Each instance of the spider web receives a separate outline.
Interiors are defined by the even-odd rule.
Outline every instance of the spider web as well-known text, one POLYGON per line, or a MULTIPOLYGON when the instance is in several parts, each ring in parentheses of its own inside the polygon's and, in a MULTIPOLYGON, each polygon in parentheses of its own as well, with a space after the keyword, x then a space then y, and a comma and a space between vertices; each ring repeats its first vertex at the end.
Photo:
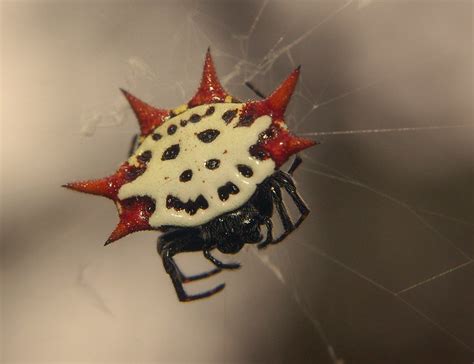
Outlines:
MULTIPOLYGON (((233 316, 241 302, 255 303, 238 311, 243 317, 247 311, 266 312, 251 299, 256 296, 287 309, 280 326, 255 319, 261 325, 266 325, 274 341, 253 350, 282 353, 280 330, 289 329, 288 337, 298 336, 295 346, 314 343, 315 348, 300 349, 318 357, 320 363, 370 362, 383 351, 396 356, 398 347, 405 349, 399 362, 419 362, 409 354, 418 351, 435 362, 438 358, 425 353, 444 347, 452 359, 473 357, 472 308, 466 309, 472 300, 473 251, 472 190, 472 39, 455 42, 471 29, 460 26, 472 10, 471 2, 420 4, 365 0, 344 0, 321 2, 274 2, 269 0, 241 2, 202 1, 127 5, 112 5, 87 3, 79 6, 82 25, 90 15, 86 9, 95 7, 101 23, 112 26, 114 37, 137 45, 110 58, 98 55, 93 65, 98 73, 107 71, 108 64, 119 57, 125 60, 115 76, 126 74, 118 85, 158 107, 174 107, 193 96, 200 73, 204 52, 210 45, 221 82, 230 93, 242 99, 257 98, 244 84, 250 82, 266 95, 296 66, 302 63, 302 76, 286 115, 290 129, 299 135, 313 137, 322 143, 301 155, 305 161, 295 174, 300 192, 313 210, 302 226, 282 243, 260 252, 250 246, 237 257, 245 268, 225 276, 224 307, 221 313, 226 331, 245 318, 233 316), (128 21, 137 9, 141 20, 128 21), (145 42, 140 38, 159 39, 154 45, 145 42), (465 85, 456 94, 455 84, 465 85), (155 28, 157 21, 166 25, 155 28), (305 325, 297 326, 301 317, 305 325)), ((137 130, 134 118, 121 94, 113 98, 94 93, 89 78, 87 85, 91 97, 80 100, 86 107, 74 132, 122 144, 137 130)), ((125 315, 103 297, 107 295, 95 287, 97 266, 82 263, 75 279, 80 290, 98 310, 114 318, 125 315)), ((121 49, 120 42, 107 42, 100 46, 121 49)), ((223 352, 232 351, 230 343, 223 342, 223 352)), ((245 337, 250 330, 247 326, 238 338, 245 337)), ((374 362, 393 362, 386 356, 374 362)), ((133 246, 145 256, 149 250, 133 246)), ((79 25, 81 33, 89 30, 79 25)), ((172 330, 173 340, 179 336, 172 330)))
MULTIPOLYGON (((223 85, 234 94, 255 97, 243 85, 248 81, 265 93, 271 91, 291 69, 302 63, 304 71, 287 115, 290 128, 298 134, 317 138, 324 143, 303 155, 305 162, 297 175, 306 197, 313 192, 304 179, 309 178, 316 183, 328 183, 332 190, 361 194, 381 205, 381 211, 387 211, 387 219, 403 216, 413 227, 414 235, 401 235, 415 245, 418 239, 431 240, 431 249, 449 252, 449 259, 439 261, 428 269, 406 279, 404 284, 378 278, 374 271, 363 267, 336 250, 328 248, 331 244, 320 242, 321 235, 314 239, 295 234, 279 247, 262 252, 251 251, 291 296, 302 314, 314 328, 316 337, 326 346, 328 363, 343 363, 346 358, 338 351, 338 342, 327 333, 328 320, 323 325, 311 304, 311 298, 301 286, 311 281, 294 272, 296 265, 294 251, 299 250, 309 257, 317 257, 373 287, 442 333, 447 341, 453 341, 459 345, 459 350, 474 353, 474 348, 467 338, 459 335, 451 325, 441 321, 413 297, 419 291, 437 287, 433 283, 458 273, 469 274, 468 266, 472 268, 472 248, 459 240, 451 230, 441 228, 445 225, 469 231, 463 238, 471 236, 474 225, 469 219, 469 213, 463 215, 427 207, 422 198, 418 204, 416 194, 410 193, 405 198, 402 186, 396 194, 392 184, 389 191, 384 190, 382 181, 373 182, 364 176, 364 166, 359 170, 344 163, 339 168, 337 159, 318 156, 322 149, 334 143, 348 150, 367 147, 369 155, 382 143, 389 143, 399 153, 404 153, 396 144, 406 145, 412 143, 411 138, 425 142, 443 135, 449 138, 460 133, 472 133, 472 120, 431 119, 422 115, 420 119, 390 120, 368 121, 366 125, 358 119, 356 128, 336 111, 345 104, 353 105, 353 98, 375 98, 378 92, 397 87, 398 92, 403 92, 397 83, 397 73, 387 70, 382 77, 364 79, 363 83, 341 91, 334 85, 342 82, 338 72, 350 66, 350 58, 341 61, 344 51, 338 56, 341 68, 322 63, 324 69, 318 73, 305 58, 305 48, 315 47, 313 60, 335 43, 326 39, 332 32, 351 31, 343 24, 352 23, 377 5, 368 0, 322 3, 314 7, 321 12, 301 20, 301 24, 296 24, 295 14, 288 10, 292 23, 288 26, 284 20, 269 35, 268 28, 282 13, 284 5, 266 1, 249 3, 254 16, 241 22, 247 26, 240 27, 227 16, 220 16, 211 3, 194 2, 192 6, 183 6, 183 16, 186 20, 180 32, 175 33, 173 42, 185 51, 183 76, 167 87, 182 99, 188 99, 193 91, 198 68, 195 61, 210 44, 218 68, 223 85)), ((142 88, 150 97, 156 87, 164 87, 158 71, 142 58, 132 57, 128 61, 130 75, 127 79, 130 88, 142 88)), ((118 105, 107 116, 102 112, 85 116, 83 132, 92 133, 95 128, 119 124, 124 121, 125 103, 118 101, 118 105)), ((426 67, 441 68, 450 61, 452 54, 440 53, 415 58, 401 71, 415 74, 426 67)), ((313 213, 304 224, 318 224, 319 210, 325 208, 312 203, 313 213)), ((366 249, 369 261, 377 259, 377 253, 366 249)), ((179 49, 170 49, 171 59, 176 60, 174 53, 179 49)), ((403 262, 397 261, 391 268, 403 266, 403 262)), ((372 158, 383 164, 384 150, 380 159, 372 158)), ((374 241, 381 237, 383 233, 373 235, 374 241)), ((404 155, 402 163, 408 163, 409 159, 404 155)), ((344 214, 357 213, 354 208, 344 214)), ((400 225, 394 222, 393 228, 400 229, 400 225)), ((372 229, 367 219, 367 230, 372 229)), ((369 208, 361 204, 360 209, 369 208)), ((331 201, 330 196, 323 201, 331 201)))

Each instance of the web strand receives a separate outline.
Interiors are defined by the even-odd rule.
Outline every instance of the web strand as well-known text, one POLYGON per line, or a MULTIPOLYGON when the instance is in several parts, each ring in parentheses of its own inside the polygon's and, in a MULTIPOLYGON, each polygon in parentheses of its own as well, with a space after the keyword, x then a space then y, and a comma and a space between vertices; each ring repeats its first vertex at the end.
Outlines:
POLYGON ((437 130, 450 129, 467 128, 474 127, 474 124, 460 124, 458 125, 439 125, 435 126, 413 127, 393 128, 375 129, 353 130, 318 132, 299 133, 298 135, 303 136, 317 136, 340 135, 368 134, 377 133, 396 133, 409 132, 422 131, 437 130))
POLYGON ((430 224, 412 207, 406 203, 395 198, 383 192, 377 190, 359 181, 345 178, 315 170, 302 167, 302 169, 310 173, 318 175, 342 182, 350 184, 364 189, 372 192, 404 208, 412 214, 426 227, 441 238, 441 239, 446 241, 454 248, 465 258, 471 260, 468 254, 462 250, 452 241, 442 234, 435 228, 430 224))
POLYGON ((474 348, 471 347, 466 343, 437 322, 418 309, 418 308, 403 298, 397 293, 387 288, 354 269, 337 259, 324 252, 315 246, 302 242, 297 242, 297 244, 301 245, 316 254, 326 259, 348 271, 362 279, 368 282, 372 285, 389 294, 404 304, 408 307, 414 312, 436 327, 442 332, 460 344, 474 354, 474 348))
POLYGON ((441 273, 435 275, 429 278, 415 284, 399 291, 396 293, 397 295, 408 292, 409 291, 416 288, 431 282, 437 279, 469 265, 473 263, 473 262, 474 261, 470 260, 466 262, 455 267, 449 269, 441 273))

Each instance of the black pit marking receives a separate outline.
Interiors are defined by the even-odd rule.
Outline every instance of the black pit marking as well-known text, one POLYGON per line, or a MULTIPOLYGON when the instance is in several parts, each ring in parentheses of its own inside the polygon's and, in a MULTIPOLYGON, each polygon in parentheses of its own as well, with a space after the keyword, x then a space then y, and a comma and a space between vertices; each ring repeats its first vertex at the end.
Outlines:
POLYGON ((238 171, 245 177, 249 178, 253 176, 253 170, 249 166, 242 164, 238 164, 237 167, 238 171))
POLYGON ((215 129, 208 129, 206 130, 201 132, 197 134, 198 139, 205 143, 210 143, 215 140, 220 133, 220 131, 215 129))
POLYGON ((252 125, 255 119, 253 115, 249 114, 245 115, 241 115, 239 121, 235 126, 236 127, 248 127, 252 125))
POLYGON ((150 197, 146 196, 134 196, 136 197, 131 197, 124 200, 121 200, 120 203, 123 207, 127 207, 128 208, 132 207, 136 204, 143 203, 145 206, 146 211, 151 215, 155 210, 156 209, 156 205, 155 200, 150 197))
POLYGON ((201 116, 197 114, 192 114, 189 120, 190 122, 195 123, 199 122, 201 120, 201 116))
POLYGON ((276 137, 277 133, 278 133, 277 129, 273 126, 270 126, 270 127, 261 133, 260 132, 259 138, 259 142, 262 142, 272 138, 276 137))
POLYGON ((249 149, 249 151, 250 155, 259 160, 264 160, 269 158, 269 156, 267 152, 260 146, 256 144, 253 144, 249 149))
POLYGON ((202 208, 200 209, 207 209, 209 206, 208 202, 204 196, 203 195, 199 195, 195 202, 196 203, 202 208))
POLYGON ((161 159, 164 161, 165 160, 170 160, 175 159, 178 155, 180 151, 180 147, 179 144, 174 144, 166 149, 163 154, 161 159))
POLYGON ((188 170, 183 171, 178 179, 182 182, 187 182, 191 180, 193 175, 193 173, 191 169, 186 169, 188 170))
POLYGON ((199 195, 195 201, 190 200, 190 199, 186 202, 181 201, 179 198, 172 195, 168 195, 166 201, 166 207, 169 209, 173 208, 177 211, 185 210, 189 215, 193 215, 200 209, 206 210, 209 206, 208 202, 203 195, 199 195))
POLYGON ((126 169, 127 177, 127 181, 131 181, 135 179, 141 175, 146 171, 146 168, 143 166, 138 167, 131 165, 126 169))
POLYGON ((172 135, 175 134, 176 130, 177 132, 177 126, 173 124, 169 126, 167 130, 168 135, 172 135))
POLYGON ((226 125, 230 123, 235 116, 237 115, 238 109, 233 109, 235 110, 229 110, 225 112, 222 116, 222 119, 225 121, 226 125))
POLYGON ((144 152, 137 156, 137 159, 142 162, 145 163, 149 162, 152 156, 152 152, 149 150, 144 151, 144 152))
POLYGON ((205 116, 209 116, 213 114, 215 112, 215 108, 216 107, 212 106, 208 108, 205 113, 205 116))
POLYGON ((184 119, 180 121, 180 125, 183 127, 185 127, 187 125, 188 121, 189 120, 184 119))
POLYGON ((236 194, 240 192, 239 188, 234 184, 232 182, 228 182, 223 186, 219 187, 217 191, 219 197, 221 201, 225 201, 228 199, 230 194, 236 194))
POLYGON ((210 169, 211 170, 217 169, 220 165, 220 160, 218 159, 211 159, 205 162, 207 163, 205 164, 206 168, 210 169))
POLYGON ((152 139, 156 141, 160 140, 162 137, 162 135, 158 133, 154 133, 152 136, 152 139))

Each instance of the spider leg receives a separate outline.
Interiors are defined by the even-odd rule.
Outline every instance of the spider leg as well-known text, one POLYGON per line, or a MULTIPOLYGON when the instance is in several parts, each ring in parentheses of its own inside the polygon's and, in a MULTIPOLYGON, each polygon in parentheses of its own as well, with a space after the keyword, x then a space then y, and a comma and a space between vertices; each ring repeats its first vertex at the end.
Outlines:
POLYGON ((280 171, 276 173, 275 178, 279 185, 283 187, 287 192, 294 202, 298 209, 301 215, 297 221, 294 225, 295 230, 304 220, 308 215, 310 211, 308 207, 298 193, 292 177, 288 174, 280 171))
POLYGON ((256 88, 250 81, 245 82, 245 84, 249 89, 250 89, 258 96, 263 99, 267 98, 266 97, 263 93, 256 88))
POLYGON ((210 261, 216 266, 219 271, 222 269, 228 269, 232 270, 240 268, 242 266, 238 263, 224 263, 219 260, 213 256, 212 255, 209 249, 204 249, 203 251, 204 257, 210 261))
POLYGON ((260 249, 266 248, 269 244, 273 242, 273 233, 272 235, 273 228, 273 224, 271 219, 266 219, 264 223, 267 229, 267 235, 265 241, 262 242, 257 245, 257 248, 260 249))
MULTIPOLYGON (((161 256, 167 245, 174 246, 179 246, 176 239, 178 239, 181 237, 186 238, 187 233, 180 230, 176 230, 163 235, 159 238, 158 251, 161 256)), ((175 267, 176 271, 180 278, 183 283, 186 283, 206 278, 214 275, 220 272, 222 270, 218 268, 205 272, 189 276, 185 275, 179 268, 174 259, 171 259, 172 263, 175 267)), ((181 252, 199 250, 201 249, 187 249, 180 251, 176 251, 175 254, 181 252)))
POLYGON ((158 251, 162 259, 165 270, 169 275, 173 284, 179 300, 182 301, 190 301, 208 297, 217 293, 225 287, 225 284, 221 284, 207 291, 198 294, 188 295, 183 288, 183 284, 189 282, 209 277, 221 271, 220 267, 204 273, 191 276, 185 276, 179 268, 173 258, 177 253, 201 250, 202 244, 202 240, 192 236, 187 230, 176 230, 163 235, 159 238, 158 251))
POLYGON ((187 276, 180 271, 179 267, 175 264, 177 269, 183 283, 188 283, 194 281, 199 280, 210 277, 220 272, 221 272, 222 269, 218 268, 213 269, 209 271, 193 275, 187 276))
POLYGON ((284 231, 277 239, 271 241, 271 244, 276 244, 280 242, 295 229, 295 227, 291 220, 289 216, 288 211, 283 201, 280 186, 276 181, 271 185, 270 189, 272 196, 274 202, 282 223, 284 231))
POLYGON ((139 134, 135 134, 132 138, 130 145, 129 151, 128 153, 128 157, 131 157, 134 153, 138 147, 139 141, 139 134))
POLYGON ((291 177, 296 170, 301 164, 302 162, 302 158, 298 155, 296 155, 293 161, 291 166, 290 167, 287 172, 291 177))
POLYGON ((170 248, 165 248, 162 253, 163 264, 167 273, 169 274, 178 297, 179 301, 185 302, 205 298, 213 295, 221 291, 226 285, 223 283, 207 291, 197 294, 192 295, 188 295, 183 288, 183 284, 182 277, 176 264, 173 259, 173 252, 170 248))

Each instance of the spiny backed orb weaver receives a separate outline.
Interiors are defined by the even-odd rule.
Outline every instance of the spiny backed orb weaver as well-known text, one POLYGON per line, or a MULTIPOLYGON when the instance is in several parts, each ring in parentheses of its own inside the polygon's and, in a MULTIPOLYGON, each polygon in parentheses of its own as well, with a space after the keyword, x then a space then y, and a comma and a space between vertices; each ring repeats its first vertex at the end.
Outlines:
POLYGON ((226 254, 236 254, 246 244, 257 244, 259 249, 280 242, 300 225, 309 213, 309 209, 297 192, 292 175, 302 160, 297 155, 287 173, 279 169, 292 155, 316 144, 313 141, 295 136, 288 131, 283 116, 299 77, 300 67, 296 68, 282 84, 268 97, 262 100, 243 103, 228 94, 218 80, 209 49, 206 55, 201 83, 196 95, 187 103, 173 110, 158 109, 141 101, 126 91, 122 90, 138 120, 141 132, 136 149, 131 151, 129 159, 112 175, 101 179, 69 183, 63 186, 78 191, 107 197, 116 203, 120 221, 108 239, 106 245, 134 232, 142 230, 157 230, 164 233, 158 238, 158 248, 165 270, 169 274, 180 301, 189 301, 208 297, 222 290, 226 284, 221 284, 210 290, 189 296, 183 288, 183 284, 211 276, 225 269, 238 269, 239 263, 222 263, 210 253, 215 248, 226 254), (178 253, 202 251, 205 257, 215 265, 215 269, 201 274, 185 276, 172 258, 178 253), (296 222, 292 222, 282 198, 282 188, 287 192, 299 210, 300 215, 296 222), (272 216, 275 207, 285 231, 275 239, 272 233, 272 216), (262 225, 266 227, 265 239, 261 232, 262 225))

